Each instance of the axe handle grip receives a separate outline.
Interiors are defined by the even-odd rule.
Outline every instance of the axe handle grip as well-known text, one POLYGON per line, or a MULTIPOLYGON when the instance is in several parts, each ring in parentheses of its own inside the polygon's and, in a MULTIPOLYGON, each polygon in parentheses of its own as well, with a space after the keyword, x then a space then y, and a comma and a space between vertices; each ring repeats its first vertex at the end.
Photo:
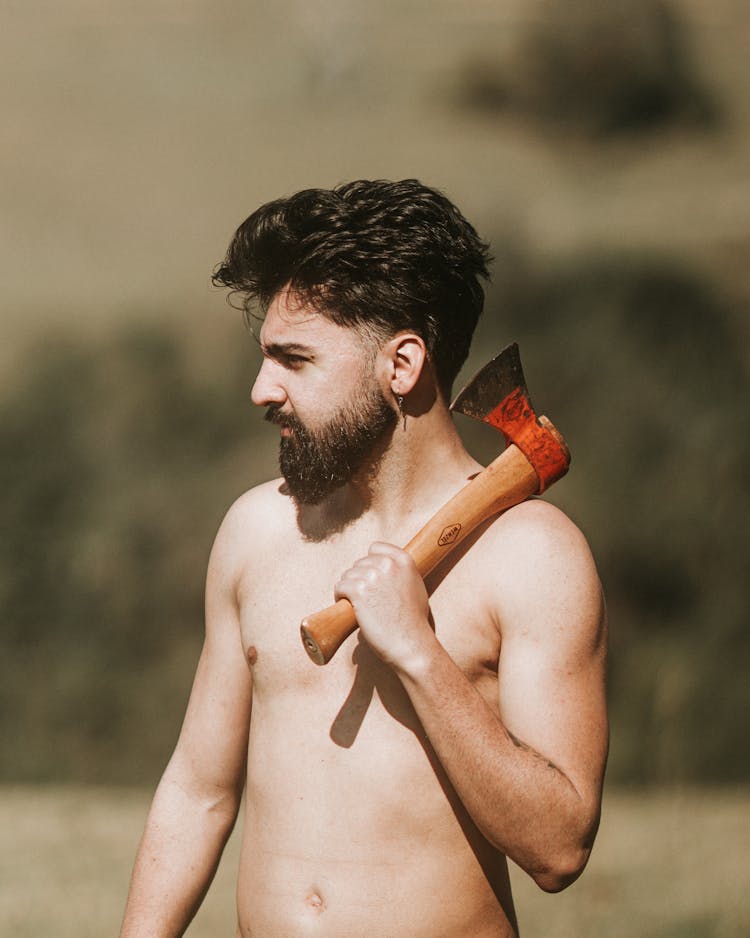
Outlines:
MULTIPOLYGON (((490 517, 523 501, 539 491, 540 483, 535 469, 517 446, 510 444, 499 457, 479 473, 441 508, 410 541, 405 548, 414 560, 421 575, 425 577, 479 525, 490 517)), ((328 663, 344 640, 358 627, 352 605, 345 599, 340 599, 333 605, 307 617, 302 621, 300 630, 303 644, 310 658, 319 665, 328 663)), ((539 420, 561 441, 560 435, 545 417, 539 420)))

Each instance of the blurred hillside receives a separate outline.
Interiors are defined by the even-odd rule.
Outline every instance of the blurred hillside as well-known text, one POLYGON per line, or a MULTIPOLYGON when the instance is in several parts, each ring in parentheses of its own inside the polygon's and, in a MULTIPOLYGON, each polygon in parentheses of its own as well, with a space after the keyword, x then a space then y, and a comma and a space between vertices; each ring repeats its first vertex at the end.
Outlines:
MULTIPOLYGON (((5 3, 0 39, 4 146, 0 149, 3 321, 0 415, 0 599, 5 617, 0 671, 2 775, 7 780, 154 781, 175 739, 201 639, 202 581, 211 540, 224 511, 239 492, 275 472, 275 440, 249 406, 249 390, 257 360, 253 341, 209 280, 235 226, 258 204, 285 192, 357 177, 417 177, 446 191, 492 242, 497 261, 487 309, 465 377, 507 341, 519 340, 534 401, 564 430, 574 455, 573 470, 550 496, 577 520, 592 542, 606 586, 611 618, 612 780, 637 783, 748 780, 750 756, 735 738, 736 714, 748 711, 750 647, 743 569, 750 542, 748 395, 750 223, 750 25, 738 0, 594 2, 411 0, 396 5, 337 0, 248 5, 230 0, 157 0, 129 3, 5 3)), ((469 444, 487 460, 493 444, 466 426, 469 444)))

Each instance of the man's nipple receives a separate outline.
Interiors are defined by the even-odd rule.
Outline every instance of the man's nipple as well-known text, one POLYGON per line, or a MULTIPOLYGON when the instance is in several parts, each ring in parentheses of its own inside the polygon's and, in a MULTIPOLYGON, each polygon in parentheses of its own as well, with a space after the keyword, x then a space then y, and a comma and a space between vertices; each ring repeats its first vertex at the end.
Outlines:
POLYGON ((246 655, 247 661, 250 666, 254 666, 257 661, 258 655, 257 650, 254 645, 250 645, 247 650, 246 655))

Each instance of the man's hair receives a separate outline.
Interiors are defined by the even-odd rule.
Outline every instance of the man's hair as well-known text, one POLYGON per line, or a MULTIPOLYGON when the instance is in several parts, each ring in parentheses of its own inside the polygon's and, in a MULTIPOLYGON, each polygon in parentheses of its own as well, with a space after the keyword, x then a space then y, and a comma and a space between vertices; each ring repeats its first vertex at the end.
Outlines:
POLYGON ((275 296, 286 286, 300 299, 337 324, 371 331, 379 338, 387 338, 402 330, 411 330, 423 337, 441 390, 447 398, 453 382, 467 356, 471 339, 485 300, 480 278, 488 278, 489 249, 469 222, 443 194, 412 179, 395 182, 358 180, 329 189, 308 189, 261 206, 240 225, 231 242, 225 259, 214 273, 213 282, 240 294, 246 314, 264 313, 275 296))

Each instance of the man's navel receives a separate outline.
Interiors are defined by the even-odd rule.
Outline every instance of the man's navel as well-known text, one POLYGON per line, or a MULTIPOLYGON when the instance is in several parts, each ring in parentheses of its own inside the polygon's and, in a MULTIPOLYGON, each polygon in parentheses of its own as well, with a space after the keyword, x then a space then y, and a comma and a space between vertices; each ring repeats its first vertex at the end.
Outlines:
POLYGON ((325 907, 325 903, 319 891, 315 888, 311 888, 308 892, 305 898, 305 904, 312 912, 318 914, 322 913, 325 907))

